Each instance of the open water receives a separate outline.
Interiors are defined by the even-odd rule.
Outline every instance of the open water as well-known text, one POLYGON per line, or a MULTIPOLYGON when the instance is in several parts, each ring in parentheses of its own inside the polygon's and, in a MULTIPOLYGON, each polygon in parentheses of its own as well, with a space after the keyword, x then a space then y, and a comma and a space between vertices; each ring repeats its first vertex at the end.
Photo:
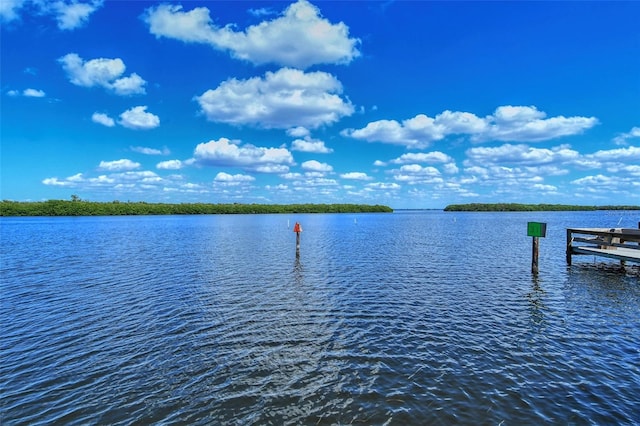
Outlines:
POLYGON ((0 351, 0 421, 1 425, 72 424, 314 425, 319 424, 637 424, 640 420, 640 281, 638 267, 589 257, 575 257, 573 267, 565 266, 565 227, 637 227, 640 212, 448 213, 437 211, 402 211, 389 214, 193 216, 44 218, 1 218, 0 351), (547 222, 547 238, 540 238, 540 274, 531 276, 531 238, 526 236, 527 221, 547 222), (295 257, 294 221, 302 223, 300 258, 295 257))

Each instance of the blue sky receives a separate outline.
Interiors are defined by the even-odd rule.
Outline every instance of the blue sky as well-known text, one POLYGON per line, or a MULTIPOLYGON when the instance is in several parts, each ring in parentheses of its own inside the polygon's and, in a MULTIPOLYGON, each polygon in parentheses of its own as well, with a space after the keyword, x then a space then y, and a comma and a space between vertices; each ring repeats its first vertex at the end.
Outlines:
POLYGON ((69 199, 72 194, 91 201, 286 203, 352 203, 385 204, 395 208, 441 208, 451 203, 498 202, 640 205, 640 2, 355 2, 187 1, 181 2, 0 0, 1 32, 1 198, 15 200, 69 199))

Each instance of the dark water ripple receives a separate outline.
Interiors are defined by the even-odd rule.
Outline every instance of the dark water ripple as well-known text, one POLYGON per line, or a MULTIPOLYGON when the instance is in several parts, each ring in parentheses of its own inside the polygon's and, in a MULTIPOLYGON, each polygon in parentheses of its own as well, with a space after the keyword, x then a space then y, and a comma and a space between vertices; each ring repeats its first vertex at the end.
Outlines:
POLYGON ((622 273, 616 267, 588 262, 568 269, 564 264, 564 226, 597 226, 602 216, 543 216, 558 231, 543 241, 541 274, 534 279, 529 272, 530 247, 521 230, 531 218, 518 215, 452 215, 422 212, 387 215, 305 215, 301 259, 294 259, 294 244, 284 216, 14 219, 2 220, 1 308, 0 419, 3 425, 42 424, 474 424, 564 423, 571 424, 636 424, 640 416, 640 283, 633 267, 622 273))

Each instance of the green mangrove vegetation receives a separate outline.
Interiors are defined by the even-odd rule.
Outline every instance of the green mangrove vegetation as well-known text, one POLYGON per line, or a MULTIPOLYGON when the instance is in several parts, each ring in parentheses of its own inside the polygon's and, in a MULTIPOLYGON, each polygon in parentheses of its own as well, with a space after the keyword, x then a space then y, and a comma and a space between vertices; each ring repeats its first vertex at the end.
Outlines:
POLYGON ((72 196, 71 200, 51 200, 39 202, 22 202, 3 200, 0 204, 0 216, 103 216, 126 215, 185 215, 208 214, 264 214, 287 213, 348 213, 393 212, 392 208, 382 205, 342 204, 291 204, 287 205, 267 204, 241 204, 235 203, 227 204, 189 203, 174 204, 164 203, 130 202, 94 202, 81 200, 76 196, 72 196))
POLYGON ((573 205, 551 204, 530 204, 508 203, 470 203, 468 204, 453 204, 446 207, 443 211, 458 212, 507 212, 530 211, 585 211, 608 210, 640 210, 640 206, 616 206, 612 205, 600 206, 587 206, 573 205))

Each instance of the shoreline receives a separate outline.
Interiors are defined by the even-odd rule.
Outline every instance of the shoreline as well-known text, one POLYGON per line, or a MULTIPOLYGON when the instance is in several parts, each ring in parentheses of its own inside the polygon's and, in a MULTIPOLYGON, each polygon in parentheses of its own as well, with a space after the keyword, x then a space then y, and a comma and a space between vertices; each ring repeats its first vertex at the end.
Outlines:
POLYGON ((541 212, 562 211, 602 211, 606 210, 617 211, 631 211, 640 210, 640 206, 633 206, 621 205, 617 206, 613 205, 596 206, 576 205, 550 204, 531 204, 509 203, 471 203, 469 204, 452 204, 444 208, 444 212, 533 212, 537 211, 541 212))
POLYGON ((182 203, 178 204, 166 203, 126 202, 115 201, 111 202, 94 202, 78 200, 52 200, 37 202, 22 202, 3 200, 0 204, 0 217, 22 217, 26 216, 41 217, 68 216, 124 216, 147 215, 193 215, 216 214, 291 214, 314 213, 392 213, 393 209, 387 206, 379 205, 349 204, 242 204, 182 203))

